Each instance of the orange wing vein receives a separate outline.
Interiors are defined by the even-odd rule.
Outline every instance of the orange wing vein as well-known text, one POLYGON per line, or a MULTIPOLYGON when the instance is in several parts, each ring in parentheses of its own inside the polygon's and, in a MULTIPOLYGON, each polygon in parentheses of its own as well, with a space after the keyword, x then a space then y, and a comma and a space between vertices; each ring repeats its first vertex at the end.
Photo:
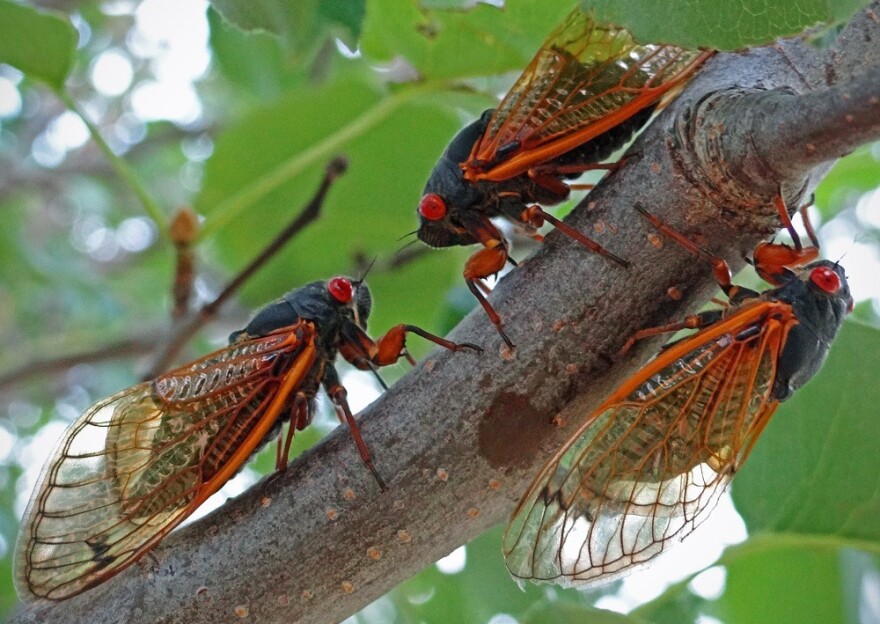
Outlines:
POLYGON ((290 394, 305 378, 315 359, 314 330, 310 323, 298 323, 263 337, 238 343, 145 383, 127 389, 92 406, 69 427, 44 468, 25 513, 16 553, 15 583, 21 597, 64 599, 94 586, 136 561, 234 475, 276 424, 290 394))
POLYGON ((712 510, 735 472, 739 468, 779 403, 771 398, 777 360, 789 328, 796 322, 787 303, 757 302, 734 312, 730 317, 672 346, 655 358, 599 407, 537 476, 517 508, 504 536, 503 549, 509 570, 515 578, 577 586, 608 582, 661 553, 675 538, 679 541, 691 533, 712 510))
POLYGON ((686 49, 668 45, 642 45, 635 42, 629 32, 618 27, 596 22, 578 9, 571 13, 561 27, 549 38, 497 108, 482 138, 475 146, 469 162, 464 164, 465 177, 472 181, 484 179, 498 181, 515 176, 538 164, 547 162, 613 128, 659 99, 690 76, 713 52, 686 49), (497 150, 510 145, 519 146, 509 156, 496 163, 497 150))

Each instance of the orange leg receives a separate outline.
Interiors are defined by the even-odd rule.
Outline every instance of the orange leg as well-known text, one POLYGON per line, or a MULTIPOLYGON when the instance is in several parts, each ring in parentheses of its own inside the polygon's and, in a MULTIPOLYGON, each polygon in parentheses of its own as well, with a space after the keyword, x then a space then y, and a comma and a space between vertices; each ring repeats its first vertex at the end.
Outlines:
POLYGON ((732 283, 732 276, 729 266, 725 260, 700 247, 678 232, 667 225, 663 221, 640 206, 635 204, 636 209, 656 228, 663 234, 684 248, 712 266, 715 279, 726 295, 731 296, 731 290, 737 288, 732 283))
POLYGON ((400 357, 405 357, 412 365, 416 363, 406 349, 406 333, 413 333, 452 351, 460 351, 466 349, 482 352, 482 348, 470 343, 456 343, 437 336, 413 325, 400 324, 392 328, 383 336, 374 342, 363 330, 356 328, 357 334, 345 337, 339 347, 339 353, 348 361, 361 370, 374 370, 378 367, 385 366, 395 363, 400 357))
POLYGON ((364 463, 372 473, 379 486, 382 491, 387 491, 388 488, 380 475, 374 465, 368 448, 362 437, 359 429, 347 402, 347 392, 343 386, 339 385, 335 385, 327 390, 328 394, 336 407, 337 413, 341 421, 347 422, 351 431, 354 440, 364 463))
POLYGON ((812 245, 808 247, 803 247, 800 238, 794 228, 789 216, 784 200, 781 195, 777 195, 774 200, 782 224, 788 231, 794 243, 794 248, 784 244, 764 242, 758 245, 753 254, 753 265, 760 276, 767 282, 777 286, 784 283, 788 267, 802 266, 818 258, 819 253, 818 242, 814 231, 808 217, 807 210, 812 203, 812 199, 799 209, 812 245))
POLYGON ((632 347, 637 342, 646 338, 666 333, 670 333, 684 329, 698 329, 713 324, 722 318, 723 311, 719 310, 709 310, 704 312, 687 316, 681 321, 668 324, 656 327, 643 329, 638 331, 632 335, 618 353, 616 357, 623 357, 632 347))
POLYGON ((504 244, 497 239, 485 244, 486 248, 479 250, 470 257, 466 264, 463 274, 468 287, 477 299, 500 335, 509 348, 513 349, 514 345, 502 328, 501 318, 488 301, 478 287, 479 280, 495 274, 501 270, 509 258, 504 244))
POLYGON ((612 260, 618 264, 625 268, 629 266, 629 262, 610 252, 594 241, 545 211, 539 205, 532 205, 524 211, 521 216, 522 220, 536 227, 540 227, 546 221, 565 234, 590 250, 612 260))
POLYGON ((411 364, 415 364, 405 347, 406 333, 413 333, 454 352, 466 349, 472 349, 478 352, 482 351, 481 347, 468 343, 456 343, 442 338, 413 325, 400 324, 392 328, 384 335, 375 342, 375 349, 370 359, 376 366, 386 366, 394 363, 401 357, 406 357, 411 364))
POLYGON ((298 392, 295 397, 291 410, 291 417, 287 429, 287 435, 283 437, 284 441, 282 449, 282 436, 279 435, 276 452, 276 472, 282 472, 286 469, 289 457, 290 449, 295 431, 304 429, 310 423, 311 419, 308 406, 308 399, 304 393, 298 392))

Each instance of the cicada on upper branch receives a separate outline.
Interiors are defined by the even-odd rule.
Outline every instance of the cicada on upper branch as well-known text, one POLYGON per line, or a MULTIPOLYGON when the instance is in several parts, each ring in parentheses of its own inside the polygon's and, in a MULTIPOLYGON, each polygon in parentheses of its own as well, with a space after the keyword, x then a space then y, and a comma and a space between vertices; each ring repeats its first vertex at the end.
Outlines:
POLYGON ((67 429, 44 468, 26 510, 16 550, 15 584, 24 600, 69 598, 105 581, 139 559, 229 480, 258 449, 277 435, 276 469, 285 470, 293 432, 305 428, 312 419, 315 395, 322 385, 333 403, 342 422, 347 423, 362 458, 380 486, 386 490, 349 407, 334 362, 337 353, 360 370, 389 365, 404 357, 414 363, 405 348, 406 333, 415 333, 449 350, 481 350, 472 344, 456 344, 409 325, 397 325, 376 342, 365 333, 372 299, 365 283, 340 277, 314 282, 292 291, 259 312, 245 329, 230 335, 230 346, 123 391, 90 407, 67 429), (287 437, 278 436, 284 422, 289 421, 287 437))
POLYGON ((616 164, 600 164, 628 141, 712 53, 666 45, 639 44, 622 28, 596 22, 578 9, 545 42, 497 109, 486 110, 478 120, 461 130, 448 146, 427 181, 419 206, 418 238, 432 247, 479 244, 485 247, 471 256, 463 272, 467 285, 479 301, 509 347, 514 345, 502 330, 502 320, 483 295, 483 279, 499 272, 508 260, 508 241, 490 219, 503 216, 523 231, 540 239, 536 229, 548 222, 589 249, 626 267, 627 263, 539 207, 564 202, 573 187, 567 181, 590 169, 612 169, 616 164))
POLYGON ((760 276, 775 287, 761 293, 732 284, 727 262, 700 248, 654 216, 642 211, 646 218, 664 234, 710 264, 729 304, 725 307, 688 316, 681 322, 637 332, 624 348, 645 337, 688 328, 699 331, 668 346, 605 400, 540 472, 517 507, 505 534, 503 548, 508 568, 514 578, 582 586, 610 581, 649 561, 691 532, 705 519, 747 457, 777 407, 816 374, 853 303, 843 267, 836 263, 820 259, 812 230, 808 227, 813 247, 802 247, 781 198, 776 199, 779 212, 795 243, 794 247, 775 243, 761 243, 751 260, 760 276))

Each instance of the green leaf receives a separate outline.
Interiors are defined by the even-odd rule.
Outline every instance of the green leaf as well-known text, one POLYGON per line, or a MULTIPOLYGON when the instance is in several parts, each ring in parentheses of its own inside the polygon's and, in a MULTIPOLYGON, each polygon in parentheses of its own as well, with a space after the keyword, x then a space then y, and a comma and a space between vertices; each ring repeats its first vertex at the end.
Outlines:
POLYGON ((207 13, 210 26, 210 42, 217 64, 224 76, 237 85, 267 100, 278 96, 282 90, 288 68, 285 62, 285 52, 279 38, 265 32, 244 32, 225 21, 214 9, 210 8, 207 13))
POLYGON ((5 0, 0 0, 0 63, 7 63, 17 68, 32 78, 44 81, 56 89, 62 87, 72 65, 77 42, 77 32, 67 19, 53 12, 45 12, 5 0))
POLYGON ((867 5, 868 0, 781 0, 774 2, 763 0, 682 0, 646 3, 642 0, 582 0, 581 6, 586 10, 594 10, 597 19, 621 25, 631 31, 639 41, 671 43, 691 47, 703 47, 722 50, 731 50, 767 44, 780 37, 797 35, 807 28, 819 25, 830 25, 846 21, 859 9, 867 5))
POLYGON ((510 71, 521 71, 529 62, 541 44, 572 8, 571 0, 552 0, 540 2, 508 2, 503 9, 480 3, 468 11, 422 9, 410 0, 391 0, 383 3, 375 0, 369 4, 361 46, 365 56, 386 61, 402 55, 425 78, 448 79, 490 75, 510 71))
POLYGON ((880 422, 876 409, 880 402, 880 386, 877 382, 877 372, 880 368, 880 331, 854 323, 846 323, 832 347, 828 360, 820 373, 778 410, 732 485, 733 498, 751 533, 762 531, 816 535, 872 543, 880 553, 880 455, 877 451, 877 442, 880 438, 880 422))
POLYGON ((339 37, 354 49, 360 35, 365 13, 365 0, 210 0, 213 7, 229 22, 245 32, 265 32, 278 36, 295 56, 309 56, 329 37, 339 37))

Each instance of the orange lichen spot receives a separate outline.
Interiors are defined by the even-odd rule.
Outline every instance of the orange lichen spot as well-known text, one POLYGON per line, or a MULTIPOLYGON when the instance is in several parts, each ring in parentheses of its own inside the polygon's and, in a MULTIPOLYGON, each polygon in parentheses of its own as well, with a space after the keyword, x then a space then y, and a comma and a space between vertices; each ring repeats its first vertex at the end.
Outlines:
POLYGON ((648 234, 648 240, 655 248, 659 249, 663 247, 663 241, 660 235, 653 233, 648 234))
POLYGON ((682 298, 682 292, 678 288, 673 286, 667 289, 667 294, 672 300, 677 301, 682 298))
POLYGON ((499 351, 499 354, 501 358, 507 361, 511 361, 515 358, 516 352, 515 348, 512 349, 505 344, 502 344, 499 351))
POLYGON ((490 488, 491 489, 496 491, 500 489, 501 487, 501 482, 494 478, 489 480, 488 484, 490 488))
POLYGON ((367 554, 372 560, 377 561, 382 558, 382 552, 378 549, 374 547, 367 548, 367 554))
POLYGON ((570 375, 574 375, 578 373, 579 369, 579 365, 575 363, 570 363, 565 366, 566 373, 570 375))
POLYGON ((249 614, 249 609, 244 605, 239 605, 234 608, 236 616, 242 619, 247 618, 249 614))
POLYGON ((426 360, 424 363, 424 370, 429 373, 432 372, 436 364, 436 360, 426 360))
POLYGON ((331 508, 327 508, 325 512, 327 517, 329 521, 334 521, 338 518, 338 514, 336 510, 331 508))
POLYGON ((552 329, 554 332, 558 332, 562 330, 566 325, 566 323, 562 320, 555 320, 552 325, 552 329))
POLYGON ((594 224, 593 228, 597 234, 601 234, 605 232, 607 228, 605 223, 601 220, 597 220, 594 224))
POLYGON ((565 427, 566 423, 565 419, 561 415, 557 414, 551 420, 551 425, 561 428, 565 427))
POLYGON ((343 492, 343 496, 347 501, 351 501, 355 500, 356 496, 355 492, 350 488, 346 488, 343 492))
POLYGON ((479 509, 475 507, 472 507, 467 510, 467 515, 472 519, 476 519, 479 515, 479 509))
POLYGON ((267 496, 263 496, 262 498, 261 496, 260 502, 261 506, 265 508, 270 506, 272 501, 271 497, 267 496))
POLYGON ((307 601, 311 600, 314 596, 313 592, 310 592, 312 591, 306 589, 301 592, 301 598, 306 601, 307 601))
POLYGON ((658 175, 661 171, 661 167, 659 163, 657 162, 652 162, 650 167, 652 172, 658 175))
POLYGON ((353 593, 354 589, 354 587, 352 583, 348 581, 344 581, 340 584, 342 589, 345 593, 349 594, 353 593))
POLYGON ((290 598, 287 593, 283 593, 277 596, 276 601, 279 606, 288 606, 290 603, 290 598))
POLYGON ((449 476, 448 471, 444 468, 438 468, 436 472, 437 478, 441 481, 445 482, 448 481, 449 476))
POLYGON ((410 543, 412 539, 410 534, 405 530, 399 530, 397 533, 398 538, 401 543, 410 543))

